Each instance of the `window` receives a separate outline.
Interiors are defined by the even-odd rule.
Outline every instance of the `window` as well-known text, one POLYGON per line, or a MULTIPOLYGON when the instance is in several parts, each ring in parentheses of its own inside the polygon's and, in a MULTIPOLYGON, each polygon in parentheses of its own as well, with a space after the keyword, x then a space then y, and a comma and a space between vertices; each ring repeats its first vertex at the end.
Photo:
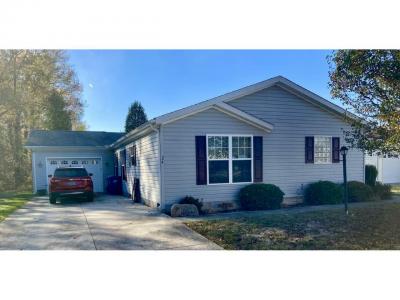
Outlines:
POLYGON ((57 161, 55 160, 51 160, 50 163, 52 165, 57 165, 57 161))
POLYGON ((62 163, 60 164, 67 165, 68 163, 68 161, 64 160, 60 162, 62 163))
POLYGON ((83 160, 82 163, 82 165, 88 164, 88 161, 87 160, 83 160))
POLYGON ((78 164, 78 161, 74 160, 75 161, 71 161, 71 164, 76 165, 78 164))
POLYGON ((126 166, 126 149, 125 149, 120 152, 121 164, 121 171, 122 179, 125 181, 127 181, 126 166))
POLYGON ((208 184, 233 183, 252 182, 252 136, 227 136, 223 135, 219 136, 207 136, 207 147, 208 169, 208 184))
POLYGON ((331 147, 332 139, 331 137, 323 136, 315 136, 314 139, 314 163, 317 164, 325 164, 333 162, 331 158, 332 154, 332 149, 331 147))
POLYGON ((229 136, 208 136, 208 158, 209 180, 209 184, 222 183, 230 183, 229 176, 229 136))
POLYGON ((251 137, 247 136, 248 137, 238 137, 234 136, 232 139, 232 180, 234 183, 239 182, 252 182, 251 167, 252 163, 251 144, 251 137))
POLYGON ((86 169, 82 168, 58 168, 60 169, 56 169, 54 173, 54 177, 60 178, 77 177, 87 177, 88 175, 86 169))
POLYGON ((115 176, 119 176, 119 162, 118 155, 119 154, 115 153, 114 158, 114 174, 115 176))
POLYGON ((131 146, 129 150, 130 152, 130 162, 131 166, 136 166, 137 164, 137 158, 136 145, 132 145, 134 146, 131 146))
POLYGON ((96 160, 92 160, 92 164, 94 165, 99 164, 99 160, 95 159, 96 160))

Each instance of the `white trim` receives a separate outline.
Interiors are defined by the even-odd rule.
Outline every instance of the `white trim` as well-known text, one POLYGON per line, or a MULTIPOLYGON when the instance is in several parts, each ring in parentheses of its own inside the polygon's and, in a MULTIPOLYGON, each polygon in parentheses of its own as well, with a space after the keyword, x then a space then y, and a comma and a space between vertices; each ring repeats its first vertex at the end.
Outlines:
POLYGON ((219 103, 214 106, 217 110, 218 110, 238 119, 251 125, 255 127, 259 128, 268 132, 272 131, 274 127, 271 123, 266 122, 251 115, 228 104, 224 103, 219 103))
POLYGON ((206 145, 207 167, 207 185, 213 186, 216 185, 239 184, 250 184, 254 182, 253 174, 254 168, 253 139, 253 135, 249 134, 206 134, 206 145), (208 153, 208 137, 211 136, 228 137, 228 147, 229 155, 228 159, 211 159, 211 161, 228 161, 229 182, 225 183, 209 183, 209 161, 210 161, 208 153), (232 137, 251 137, 250 143, 251 147, 251 158, 243 158, 233 159, 232 152, 232 137), (237 161, 240 160, 251 160, 251 182, 233 182, 233 161, 237 161))
POLYGON ((332 136, 322 135, 314 135, 314 164, 321 165, 327 165, 332 164, 332 136), (316 141, 315 143, 316 138, 329 138, 330 140, 330 162, 316 162, 316 160, 315 153, 316 155, 315 147, 316 141))
POLYGON ((158 134, 159 140, 158 139, 159 147, 159 156, 158 160, 159 166, 159 176, 160 176, 159 180, 160 188, 159 186, 160 192, 160 209, 164 209, 164 178, 163 174, 164 170, 163 163, 163 150, 162 143, 163 135, 162 126, 160 126, 158 130, 158 134))

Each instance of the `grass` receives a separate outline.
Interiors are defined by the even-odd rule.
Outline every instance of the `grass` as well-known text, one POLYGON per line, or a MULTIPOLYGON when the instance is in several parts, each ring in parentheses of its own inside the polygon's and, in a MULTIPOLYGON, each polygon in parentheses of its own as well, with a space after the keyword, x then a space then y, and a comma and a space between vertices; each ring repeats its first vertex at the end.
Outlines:
POLYGON ((343 249, 359 250, 364 249, 400 249, 400 204, 380 202, 367 207, 350 208, 350 213, 347 217, 342 209, 313 212, 289 214, 284 213, 259 217, 250 217, 235 219, 190 222, 186 223, 189 227, 226 249, 245 250, 288 250, 343 249))
POLYGON ((32 196, 32 194, 27 192, 8 192, 4 193, 0 193, 0 222, 4 220, 7 216, 17 209, 23 206, 32 196))

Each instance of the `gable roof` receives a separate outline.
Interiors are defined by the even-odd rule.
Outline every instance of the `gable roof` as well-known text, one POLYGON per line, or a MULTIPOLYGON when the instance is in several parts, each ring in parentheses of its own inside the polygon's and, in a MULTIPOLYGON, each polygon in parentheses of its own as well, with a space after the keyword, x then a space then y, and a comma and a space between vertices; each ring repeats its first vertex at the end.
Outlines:
POLYGON ((170 113, 168 113, 154 119, 157 124, 166 124, 187 116, 204 110, 213 106, 226 105, 231 101, 257 92, 276 85, 294 94, 307 101, 342 117, 347 116, 354 119, 356 117, 339 106, 329 101, 306 89, 282 76, 277 76, 266 80, 225 94, 175 111, 170 113))
POLYGON ((245 87, 225 94, 175 111, 168 113, 152 119, 119 139, 110 146, 118 146, 126 141, 148 132, 160 125, 167 124, 186 117, 212 108, 216 109, 264 130, 269 131, 273 130, 273 124, 268 123, 229 105, 230 101, 249 95, 273 86, 278 86, 308 102, 343 118, 347 117, 353 119, 357 119, 357 116, 347 111, 341 107, 325 99, 282 76, 277 76, 245 87))
POLYGON ((52 131, 44 130, 34 130, 30 132, 27 142, 25 146, 28 148, 41 147, 53 147, 64 146, 83 147, 105 147, 111 144, 123 136, 124 136, 124 133, 113 132, 91 131, 72 131, 56 130, 52 131))

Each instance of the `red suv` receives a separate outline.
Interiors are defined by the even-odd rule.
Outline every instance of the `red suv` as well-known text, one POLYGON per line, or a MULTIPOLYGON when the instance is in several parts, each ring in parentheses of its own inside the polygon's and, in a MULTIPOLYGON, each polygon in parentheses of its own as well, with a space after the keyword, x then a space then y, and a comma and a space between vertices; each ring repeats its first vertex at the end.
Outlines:
POLYGON ((54 173, 55 176, 49 175, 50 180, 49 187, 49 199, 51 204, 55 204, 58 197, 63 196, 78 195, 86 197, 88 201, 93 201, 94 194, 93 193, 93 182, 91 178, 92 174, 88 174, 85 168, 57 168, 54 173))

